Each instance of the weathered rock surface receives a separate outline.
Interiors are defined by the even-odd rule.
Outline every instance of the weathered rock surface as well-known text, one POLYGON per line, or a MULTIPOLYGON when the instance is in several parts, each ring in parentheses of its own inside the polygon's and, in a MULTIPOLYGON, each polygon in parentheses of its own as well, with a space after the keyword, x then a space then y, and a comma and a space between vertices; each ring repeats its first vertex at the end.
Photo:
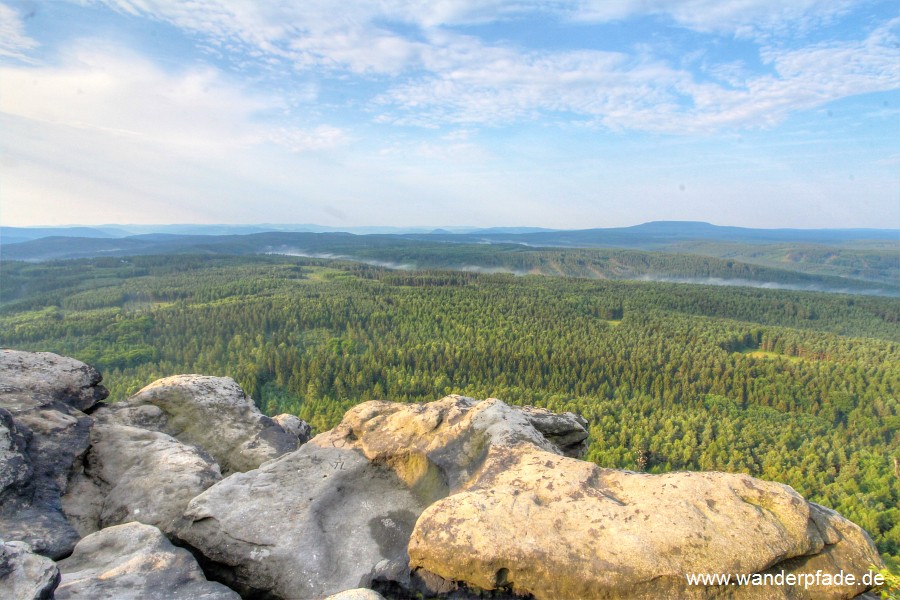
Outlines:
POLYGON ((563 452, 533 425, 529 415, 547 428, 578 441, 567 441, 567 446, 577 445, 588 433, 575 415, 556 416, 534 409, 527 411, 507 406, 498 400, 479 402, 455 395, 426 405, 368 402, 350 410, 338 428, 316 437, 295 452, 247 473, 232 475, 193 500, 185 516, 192 521, 177 535, 233 577, 229 584, 243 592, 266 591, 282 598, 317 598, 370 581, 378 565, 407 565, 406 547, 413 524, 426 506, 463 482, 475 471, 492 443, 532 442, 555 454, 563 452))
POLYGON ((175 531, 189 501, 222 478, 218 466, 204 453, 193 446, 187 445, 166 434, 135 427, 99 423, 91 430, 91 447, 86 457, 84 471, 73 482, 63 500, 63 508, 80 535, 85 536, 99 529, 131 521, 136 521, 154 526, 169 534, 175 531))
POLYGON ((15 600, 44 600, 53 598, 53 592, 61 578, 56 563, 50 559, 32 552, 31 548, 27 543, 15 541, 3 543, 0 539, 0 598, 15 600))
POLYGON ((76 409, 83 411, 88 410, 95 404, 108 396, 108 390, 99 385, 102 378, 96 369, 77 360, 47 352, 30 352, 2 349, 0 353, 0 393, 11 391, 28 391, 49 396, 51 399, 60 401, 76 409))
POLYGON ((307 442, 311 437, 312 430, 310 424, 302 420, 297 416, 289 414, 279 414, 272 418, 273 420, 287 432, 297 437, 299 445, 307 442))
POLYGON ((347 590, 327 597, 323 600, 385 600, 382 595, 370 589, 364 588, 357 588, 355 589, 347 590))
POLYGON ((339 591, 357 587, 374 565, 383 560, 406 560, 406 545, 416 519, 425 506, 388 467, 368 461, 358 450, 326 448, 306 444, 295 452, 264 464, 257 470, 232 475, 191 501, 185 516, 192 521, 177 534, 181 539, 218 565, 219 578, 244 595, 263 591, 284 599, 320 598, 339 591))
POLYGON ((185 443, 197 446, 207 452, 219 465, 224 474, 247 471, 298 447, 298 437, 287 432, 272 419, 262 414, 232 378, 197 375, 177 375, 155 381, 127 400, 110 405, 98 411, 109 422, 157 430, 172 436, 185 443))
POLYGON ((497 445, 511 446, 523 443, 530 443, 548 452, 559 454, 576 451, 588 435, 583 419, 571 413, 559 415, 542 409, 512 407, 496 399, 480 401, 455 395, 425 404, 405 404, 377 401, 366 402, 350 409, 337 427, 314 438, 308 444, 359 449, 369 460, 390 465, 406 483, 416 488, 427 498, 434 501, 466 483, 485 458, 490 447, 497 445), (561 448, 551 439, 564 440, 561 448), (552 439, 545 436, 544 431, 551 432, 552 439))
POLYGON ((79 537, 62 512, 60 498, 66 491, 71 477, 80 470, 83 457, 88 447, 92 419, 78 409, 88 409, 106 395, 106 390, 98 385, 101 376, 94 369, 75 360, 48 353, 31 353, 3 350, 0 354, 0 405, 15 422, 11 428, 9 418, 3 421, 1 438, 14 437, 19 441, 7 443, 8 448, 0 459, 13 468, 0 477, 0 535, 6 539, 25 541, 38 553, 54 558, 65 556, 71 551, 79 537))
MULTIPOLYGON (((686 573, 757 573, 770 569, 814 573, 818 568, 863 574, 870 564, 881 564, 877 552, 861 529, 834 513, 808 503, 789 487, 740 475, 721 473, 680 473, 649 475, 599 468, 593 464, 555 455, 528 443, 514 446, 495 446, 464 491, 434 503, 419 518, 409 544, 410 566, 485 589, 504 589, 541 598, 707 598, 724 591, 686 585, 686 573)), ((728 590, 735 597, 806 598, 802 589, 745 587, 728 590)), ((866 590, 863 586, 830 587, 817 597, 850 598, 866 590)))
POLYGON ((58 564, 63 577, 56 591, 56 600, 106 598, 120 600, 240 600, 238 594, 221 584, 207 581, 192 555, 186 550, 173 546, 157 528, 139 523, 129 523, 108 528, 90 535, 79 542, 71 556, 58 564))

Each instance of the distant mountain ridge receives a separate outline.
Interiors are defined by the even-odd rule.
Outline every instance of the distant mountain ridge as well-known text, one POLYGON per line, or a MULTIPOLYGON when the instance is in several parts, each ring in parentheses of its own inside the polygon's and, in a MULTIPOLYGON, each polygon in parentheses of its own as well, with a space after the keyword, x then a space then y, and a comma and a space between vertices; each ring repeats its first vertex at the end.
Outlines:
POLYGON ((190 254, 215 255, 281 254, 353 261, 394 269, 439 269, 553 275, 571 277, 666 280, 725 285, 771 285, 795 289, 900 296, 900 230, 854 229, 809 230, 789 229, 756 229, 713 225, 708 223, 657 221, 631 227, 564 231, 533 228, 490 228, 464 233, 436 229, 429 233, 380 233, 256 231, 266 226, 161 226, 163 231, 148 231, 122 236, 123 228, 3 228, 0 232, 0 260, 40 261, 114 256, 190 254), (29 235, 45 236, 15 242, 29 235))

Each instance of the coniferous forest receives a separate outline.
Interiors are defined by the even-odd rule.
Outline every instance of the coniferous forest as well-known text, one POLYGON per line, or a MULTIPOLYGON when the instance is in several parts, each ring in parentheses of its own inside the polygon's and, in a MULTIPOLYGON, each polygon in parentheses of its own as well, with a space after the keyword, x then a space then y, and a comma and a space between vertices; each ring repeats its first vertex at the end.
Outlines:
POLYGON ((887 557, 900 558, 900 299, 748 288, 429 270, 405 271, 332 260, 270 256, 233 257, 184 255, 86 259, 42 263, 4 262, 0 295, 0 347, 57 352, 93 364, 103 372, 112 399, 122 399, 159 377, 186 372, 233 376, 267 414, 291 412, 310 422, 318 432, 334 426, 348 407, 365 400, 428 401, 453 393, 580 413, 591 423, 588 459, 602 466, 658 473, 673 470, 718 470, 740 472, 789 484, 811 500, 836 509, 865 528, 887 557))

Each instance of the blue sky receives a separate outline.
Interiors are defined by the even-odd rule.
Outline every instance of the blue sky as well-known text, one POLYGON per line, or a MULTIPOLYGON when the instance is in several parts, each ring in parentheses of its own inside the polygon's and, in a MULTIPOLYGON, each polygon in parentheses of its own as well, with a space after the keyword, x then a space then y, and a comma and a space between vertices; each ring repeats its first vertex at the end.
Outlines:
POLYGON ((254 0, 0 0, 0 224, 9 225, 132 223, 315 223, 327 225, 612 227, 657 220, 697 220, 755 227, 900 227, 900 11, 896 0, 422 0, 258 2, 254 0))

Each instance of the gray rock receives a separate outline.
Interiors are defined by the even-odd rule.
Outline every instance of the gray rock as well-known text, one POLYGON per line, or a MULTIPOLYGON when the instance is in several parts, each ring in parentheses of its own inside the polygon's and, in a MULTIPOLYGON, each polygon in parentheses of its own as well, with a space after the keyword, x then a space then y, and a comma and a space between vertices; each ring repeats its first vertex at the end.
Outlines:
POLYGON ((385 600, 382 595, 370 589, 362 588, 357 588, 355 589, 347 590, 327 597, 323 600, 385 600))
POLYGON ((53 598, 53 592, 60 580, 60 574, 56 564, 52 560, 34 553, 29 545, 23 542, 14 541, 5 543, 0 540, 0 598, 15 600, 45 600, 53 598))
POLYGON ((207 581, 192 555, 186 550, 173 546, 157 528, 139 523, 129 523, 104 529, 88 536, 79 542, 71 556, 58 564, 63 579, 56 591, 57 600, 77 599, 154 600, 240 600, 240 596, 222 584, 207 581))
POLYGON ((4 349, 0 351, 0 393, 8 391, 28 391, 48 396, 81 411, 89 410, 94 404, 108 396, 108 390, 99 385, 102 378, 99 372, 92 367, 74 359, 47 352, 29 352, 4 349))
POLYGON ((128 426, 98 423, 91 431, 91 448, 86 458, 84 472, 71 484, 69 492, 63 498, 64 511, 82 536, 103 528, 131 521, 136 521, 157 527, 168 534, 174 532, 189 501, 222 478, 218 466, 207 456, 196 448, 182 443, 172 437, 162 433, 128 426))
POLYGON ((311 438, 312 430, 310 424, 298 418, 297 416, 289 414, 280 414, 272 418, 272 419, 287 432, 297 437, 299 445, 305 443, 311 438))
POLYGON ((1 458, 11 470, 0 476, 4 484, 0 493, 0 535, 6 539, 25 541, 38 553, 54 558, 65 556, 72 550, 79 537, 62 512, 60 498, 65 492, 70 479, 80 468, 89 443, 89 432, 92 422, 90 417, 48 394, 6 387, 0 393, 0 406, 11 419, 5 419, 0 438, 11 436, 16 439, 1 458))
POLYGON ((191 521, 177 535, 219 567, 218 577, 245 595, 266 594, 285 599, 307 599, 318 598, 359 586, 375 565, 384 560, 407 560, 406 546, 416 518, 426 506, 389 467, 368 461, 359 451, 306 444, 297 451, 266 463, 256 470, 231 475, 191 501, 185 516, 191 521))
POLYGON ((297 436, 286 432, 274 421, 260 412, 253 402, 232 378, 195 375, 179 375, 161 379, 147 386, 130 398, 98 410, 98 415, 110 422, 154 429, 170 435, 185 443, 194 445, 206 451, 219 465, 224 474, 248 471, 257 467, 264 462, 296 449, 298 445, 297 436))

